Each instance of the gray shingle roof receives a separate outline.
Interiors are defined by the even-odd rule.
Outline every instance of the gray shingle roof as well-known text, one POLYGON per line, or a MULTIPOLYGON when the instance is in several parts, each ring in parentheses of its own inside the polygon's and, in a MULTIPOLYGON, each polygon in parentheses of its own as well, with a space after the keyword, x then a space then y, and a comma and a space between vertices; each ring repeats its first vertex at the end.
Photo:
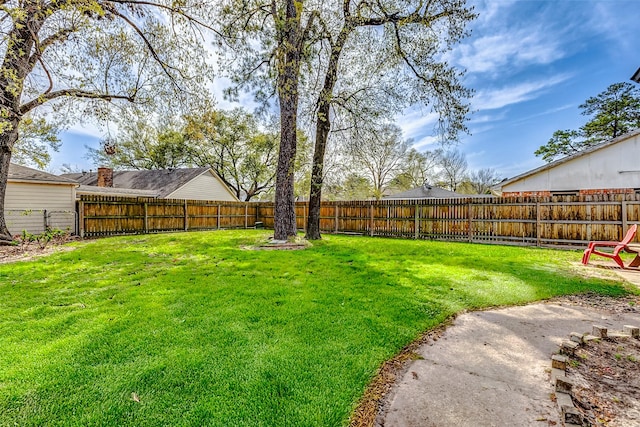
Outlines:
POLYGON ((73 178, 57 176, 46 172, 31 168, 11 163, 10 162, 8 173, 8 181, 28 181, 58 184, 79 184, 73 178))
POLYGON ((464 197, 468 197, 468 195, 463 195, 447 190, 437 187, 426 185, 419 187, 399 193, 383 197, 386 199, 414 199, 437 198, 445 198, 464 197))
POLYGON ((132 197, 145 197, 154 198, 158 197, 158 191, 152 190, 143 190, 118 188, 81 185, 77 188, 76 193, 78 196, 83 195, 96 195, 109 196, 132 197))
MULTIPOLYGON (((113 188, 140 190, 148 190, 157 192, 158 197, 163 198, 170 194, 193 179, 209 171, 209 168, 190 168, 134 171, 113 171, 113 188)), ((92 171, 83 173, 64 174, 63 177, 74 179, 83 185, 92 186, 97 186, 97 173, 92 171)))

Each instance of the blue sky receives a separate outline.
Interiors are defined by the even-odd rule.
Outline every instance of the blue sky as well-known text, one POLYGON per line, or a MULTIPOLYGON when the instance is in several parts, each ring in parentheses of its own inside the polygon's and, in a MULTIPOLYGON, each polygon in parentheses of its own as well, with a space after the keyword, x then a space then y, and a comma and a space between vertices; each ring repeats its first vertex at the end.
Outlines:
MULTIPOLYGON (((471 134, 462 137, 458 148, 466 154, 470 169, 493 168, 503 177, 511 177, 544 163, 532 153, 541 145, 546 143, 556 129, 578 129, 587 119, 577 107, 589 97, 597 95, 613 83, 627 81, 640 65, 640 0, 472 0, 479 18, 470 25, 472 35, 452 51, 449 59, 451 63, 467 70, 464 83, 475 91, 468 126, 471 134)), ((94 168, 85 157, 85 145, 97 146, 100 136, 96 129, 75 127, 61 134, 63 145, 59 153, 54 153, 50 170, 55 171, 64 163, 87 169, 94 168)), ((397 119, 407 138, 413 138, 418 149, 435 149, 432 117, 422 109, 413 109, 397 119)))

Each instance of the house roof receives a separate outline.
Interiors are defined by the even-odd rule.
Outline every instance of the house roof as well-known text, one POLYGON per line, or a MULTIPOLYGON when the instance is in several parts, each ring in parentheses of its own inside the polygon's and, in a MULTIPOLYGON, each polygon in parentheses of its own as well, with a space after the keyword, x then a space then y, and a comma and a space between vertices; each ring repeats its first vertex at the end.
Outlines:
POLYGON ((77 186, 78 182, 68 177, 57 176, 46 172, 31 168, 11 163, 10 162, 8 173, 8 181, 19 182, 48 183, 46 184, 58 184, 75 185, 77 186))
POLYGON ((403 192, 383 197, 386 199, 414 199, 437 198, 467 197, 469 195, 463 195, 447 190, 441 188, 428 185, 425 185, 403 192))
MULTIPOLYGON (((202 167, 204 168, 188 168, 172 169, 150 170, 126 171, 113 171, 113 187, 103 193, 109 192, 115 189, 147 190, 155 193, 157 197, 163 198, 172 193, 195 178, 210 171, 210 168, 202 167)), ((93 172, 87 172, 83 173, 64 174, 63 177, 74 179, 84 186, 97 186, 97 173, 93 172)), ((102 190, 107 187, 99 187, 102 190)))
POLYGON ((109 196, 132 197, 145 197, 154 198, 158 197, 158 190, 141 190, 121 188, 106 187, 102 187, 86 185, 80 185, 76 191, 76 195, 96 195, 109 196))
POLYGON ((636 81, 634 82, 640 83, 640 68, 638 68, 638 69, 631 78, 631 80, 636 81))
POLYGON ((495 189, 500 189, 505 186, 528 177, 553 168, 578 158, 597 151, 609 146, 613 145, 631 138, 640 135, 640 129, 638 129, 628 133, 588 148, 584 150, 552 162, 546 164, 542 166, 523 173, 512 178, 504 180, 493 187, 495 189))

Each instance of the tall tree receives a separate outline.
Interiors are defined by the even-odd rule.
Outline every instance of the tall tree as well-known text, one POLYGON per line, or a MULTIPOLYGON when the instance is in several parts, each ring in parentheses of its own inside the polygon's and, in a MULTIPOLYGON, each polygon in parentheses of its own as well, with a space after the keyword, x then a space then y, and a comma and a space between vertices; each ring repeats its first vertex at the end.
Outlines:
MULTIPOLYGON (((227 69, 232 80, 237 85, 230 94, 241 88, 250 89, 262 102, 277 94, 281 117, 281 140, 276 197, 275 238, 279 239, 295 234, 291 162, 295 157, 295 127, 301 90, 300 83, 319 82, 313 88, 315 95, 307 94, 315 119, 316 146, 314 155, 311 190, 312 209, 319 207, 326 142, 329 134, 332 106, 343 104, 345 111, 357 111, 353 103, 371 96, 375 92, 392 96, 405 103, 424 102, 441 114, 443 125, 448 124, 450 129, 460 129, 467 109, 459 99, 469 94, 457 81, 458 74, 442 61, 442 53, 465 34, 464 24, 474 16, 462 0, 409 1, 387 0, 373 2, 348 0, 328 2, 320 0, 288 0, 265 2, 258 0, 225 0, 221 9, 221 18, 225 28, 223 42, 234 49, 234 55, 228 55, 227 69), (347 68, 340 65, 346 47, 358 40, 357 33, 372 41, 383 39, 379 52, 367 48, 360 38, 358 54, 351 57, 354 64, 370 59, 371 68, 357 75, 363 78, 352 92, 334 93, 340 72, 347 68), (376 80, 388 80, 388 85, 381 87, 376 80)), ((319 218, 315 209, 310 218, 307 236, 311 238, 319 237, 319 218)))
POLYGON ((275 185, 276 166, 278 155, 278 132, 267 129, 261 129, 256 117, 243 109, 238 108, 230 111, 208 110, 191 114, 185 117, 186 122, 184 131, 188 141, 190 159, 195 165, 212 167, 229 188, 233 190, 237 197, 248 201, 257 196, 270 190, 275 185))
MULTIPOLYGON (((320 42, 326 44, 327 62, 322 85, 316 100, 316 139, 313 166, 309 213, 306 237, 312 239, 320 239, 320 206, 322 195, 324 155, 331 128, 331 109, 342 108, 348 115, 358 110, 347 105, 358 99, 357 94, 367 94, 372 89, 381 89, 387 95, 378 108, 389 110, 391 97, 396 100, 398 109, 417 102, 429 105, 438 113, 440 130, 447 134, 450 139, 455 139, 458 131, 465 129, 464 122, 468 107, 463 100, 471 94, 458 81, 459 74, 441 59, 441 54, 466 35, 465 24, 476 16, 465 5, 465 0, 407 1, 390 0, 377 2, 345 0, 328 13, 322 13, 322 9, 314 10, 318 17, 320 42), (367 78, 358 81, 356 86, 340 96, 334 93, 340 76, 349 68, 339 66, 345 51, 360 60, 359 65, 365 57, 375 57, 374 68, 365 71, 366 76, 393 75, 395 81, 390 85, 367 78), (366 43, 358 45, 357 38, 366 43)), ((375 191, 380 192, 380 187, 374 183, 375 191)), ((357 113, 356 121, 363 117, 357 113)))
POLYGON ((535 156, 541 156, 543 160, 550 162, 558 158, 576 153, 607 140, 615 138, 640 127, 640 88, 630 83, 623 82, 610 85, 607 89, 594 97, 591 97, 578 107, 582 110, 582 115, 591 116, 590 120, 578 130, 557 130, 546 144, 538 148, 535 152, 535 156))
POLYGON ((408 152, 402 173, 396 179, 400 182, 406 182, 402 190, 407 190, 413 188, 422 186, 428 183, 435 183, 439 175, 438 167, 441 150, 420 152, 413 148, 408 152))
POLYGON ((555 131, 549 141, 544 145, 538 148, 534 154, 537 156, 541 156, 543 160, 550 162, 558 158, 570 155, 579 152, 597 144, 598 142, 585 139, 583 129, 577 130, 579 131, 567 129, 568 130, 559 130, 555 131))
POLYGON ((190 70, 209 70, 203 56, 198 54, 200 46, 200 36, 192 26, 198 24, 198 19, 188 14, 203 13, 187 2, 176 2, 125 0, 89 0, 85 1, 9 0, 4 2, 0 14, 2 64, 0 68, 0 242, 9 242, 10 238, 4 217, 4 204, 9 164, 24 116, 45 104, 54 104, 56 110, 60 110, 64 101, 86 100, 73 108, 80 115, 94 115, 105 118, 105 105, 97 102, 119 100, 134 101, 164 90, 172 90, 178 87, 186 91, 190 90, 192 84, 201 83, 190 70), (176 54, 181 49, 185 49, 190 54, 176 54), (171 28, 165 24, 170 14, 171 28))
POLYGON ((296 152, 297 148, 297 124, 299 97, 299 85, 301 66, 305 52, 307 38, 314 21, 314 16, 305 14, 303 0, 286 0, 266 2, 259 0, 228 0, 221 2, 220 14, 223 34, 222 41, 234 51, 231 57, 231 65, 227 64, 225 68, 234 70, 229 75, 238 88, 249 88, 255 91, 258 99, 266 102, 273 94, 277 95, 280 112, 280 140, 276 178, 274 239, 285 240, 297 233, 294 189, 296 152))
POLYGON ((91 157, 96 165, 110 166, 117 169, 161 169, 183 167, 211 167, 238 198, 248 201, 270 190, 275 185, 275 173, 278 154, 278 133, 269 125, 264 125, 252 114, 241 108, 226 111, 213 109, 213 102, 207 102, 181 116, 178 111, 165 112, 134 107, 122 109, 117 132, 104 143, 116 147, 109 155, 102 149, 89 149, 91 157))
POLYGON ((477 194, 489 194, 492 187, 500 181, 500 177, 496 171, 492 168, 484 168, 472 172, 469 177, 469 183, 472 190, 477 194))
POLYGON ((373 188, 373 195, 377 200, 382 197, 387 186, 394 177, 402 171, 407 155, 409 142, 402 139, 402 131, 398 126, 391 124, 385 124, 375 131, 355 134, 349 149, 355 165, 359 166, 371 181, 373 188))
POLYGON ((370 180, 363 176, 353 173, 349 173, 342 182, 339 191, 338 196, 340 200, 362 200, 371 198, 374 194, 374 190, 370 181, 370 180))
POLYGON ((579 107, 583 110, 582 115, 592 116, 591 120, 585 124, 583 128, 587 140, 600 142, 618 137, 634 129, 640 128, 640 88, 631 83, 623 82, 610 85, 604 92, 588 99, 579 107))
POLYGON ((100 149, 88 148, 89 156, 96 166, 107 166, 117 169, 126 169, 143 170, 176 168, 190 165, 186 141, 181 129, 182 125, 176 120, 169 117, 154 119, 147 109, 142 109, 134 107, 123 109, 118 121, 118 131, 112 136, 102 141, 100 149), (113 151, 106 152, 109 146, 113 147, 113 151))
POLYGON ((444 181, 444 186, 448 189, 455 192, 460 184, 466 179, 466 176, 468 165, 465 154, 457 149, 453 149, 441 152, 440 162, 441 170, 441 176, 444 181))

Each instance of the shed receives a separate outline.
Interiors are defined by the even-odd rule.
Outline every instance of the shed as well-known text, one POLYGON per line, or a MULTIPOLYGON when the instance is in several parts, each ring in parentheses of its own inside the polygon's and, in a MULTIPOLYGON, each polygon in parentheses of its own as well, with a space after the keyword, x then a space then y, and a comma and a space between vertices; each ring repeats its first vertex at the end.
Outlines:
POLYGON ((549 196, 556 195, 623 194, 640 192, 640 129, 594 146, 585 150, 539 167, 497 184, 494 188, 502 193, 502 196, 549 196))
POLYGON ((18 234, 25 230, 31 233, 42 233, 47 227, 65 230, 75 233, 76 227, 75 201, 76 199, 75 190, 78 185, 73 179, 57 176, 46 172, 15 164, 10 164, 4 204, 5 219, 9 230, 12 235, 18 234))

